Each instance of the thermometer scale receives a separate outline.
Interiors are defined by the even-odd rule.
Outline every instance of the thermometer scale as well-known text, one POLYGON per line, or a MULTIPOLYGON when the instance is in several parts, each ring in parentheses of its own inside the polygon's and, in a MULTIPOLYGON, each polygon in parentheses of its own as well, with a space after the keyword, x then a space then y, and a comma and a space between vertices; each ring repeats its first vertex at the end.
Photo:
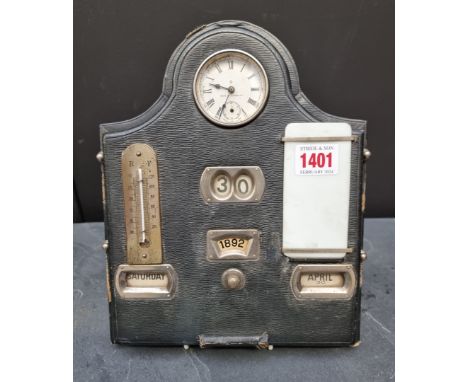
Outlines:
POLYGON ((127 242, 127 258, 129 264, 160 264, 162 260, 161 235, 158 178, 156 153, 149 145, 137 143, 129 146, 122 152, 122 172, 127 242))

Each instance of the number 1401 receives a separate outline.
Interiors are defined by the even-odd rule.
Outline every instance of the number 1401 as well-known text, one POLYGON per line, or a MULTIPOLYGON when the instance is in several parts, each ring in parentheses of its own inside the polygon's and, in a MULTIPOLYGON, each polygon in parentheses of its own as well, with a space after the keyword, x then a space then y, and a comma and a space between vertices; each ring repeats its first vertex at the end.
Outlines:
POLYGON ((307 168, 305 167, 310 166, 313 168, 321 168, 326 167, 331 168, 332 166, 332 153, 330 152, 327 154, 322 153, 318 153, 312 152, 308 158, 307 153, 303 153, 300 157, 302 161, 302 168, 307 168))

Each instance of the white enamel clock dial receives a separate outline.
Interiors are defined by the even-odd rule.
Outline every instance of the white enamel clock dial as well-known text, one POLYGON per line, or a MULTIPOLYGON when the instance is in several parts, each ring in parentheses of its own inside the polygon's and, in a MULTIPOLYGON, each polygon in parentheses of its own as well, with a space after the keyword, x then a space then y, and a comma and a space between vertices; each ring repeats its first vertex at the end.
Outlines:
POLYGON ((222 50, 208 57, 200 66, 195 76, 193 88, 195 100, 200 111, 211 121, 219 125, 227 127, 233 127, 245 124, 251 121, 261 112, 268 98, 268 79, 262 66, 251 54, 238 50, 222 50))

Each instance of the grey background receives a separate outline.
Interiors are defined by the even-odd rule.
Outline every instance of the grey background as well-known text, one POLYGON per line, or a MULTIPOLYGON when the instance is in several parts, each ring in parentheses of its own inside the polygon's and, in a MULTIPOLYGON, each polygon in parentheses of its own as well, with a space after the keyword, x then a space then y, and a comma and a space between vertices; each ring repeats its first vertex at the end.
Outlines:
POLYGON ((165 67, 172 52, 188 33, 198 25, 224 19, 239 19, 254 23, 268 30, 278 37, 290 51, 298 67, 302 89, 312 102, 327 112, 344 117, 364 119, 368 121, 368 146, 373 155, 368 164, 367 201, 367 216, 394 216, 394 2, 390 0, 340 0, 288 1, 272 0, 223 2, 219 1, 140 0, 136 2, 125 0, 79 0, 74 5, 74 221, 102 221, 100 170, 94 155, 99 151, 98 124, 128 119, 146 110, 160 95, 165 67))

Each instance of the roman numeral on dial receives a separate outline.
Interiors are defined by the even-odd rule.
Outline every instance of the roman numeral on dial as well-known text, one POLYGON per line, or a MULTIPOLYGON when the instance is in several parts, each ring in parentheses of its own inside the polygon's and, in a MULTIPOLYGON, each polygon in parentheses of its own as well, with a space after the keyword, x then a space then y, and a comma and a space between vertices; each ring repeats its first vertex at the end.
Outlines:
POLYGON ((206 106, 209 108, 211 108, 215 102, 215 101, 212 97, 208 102, 207 100, 206 106))
POLYGON ((254 100, 251 98, 249 98, 247 102, 253 106, 257 108, 258 106, 258 102, 254 100))

